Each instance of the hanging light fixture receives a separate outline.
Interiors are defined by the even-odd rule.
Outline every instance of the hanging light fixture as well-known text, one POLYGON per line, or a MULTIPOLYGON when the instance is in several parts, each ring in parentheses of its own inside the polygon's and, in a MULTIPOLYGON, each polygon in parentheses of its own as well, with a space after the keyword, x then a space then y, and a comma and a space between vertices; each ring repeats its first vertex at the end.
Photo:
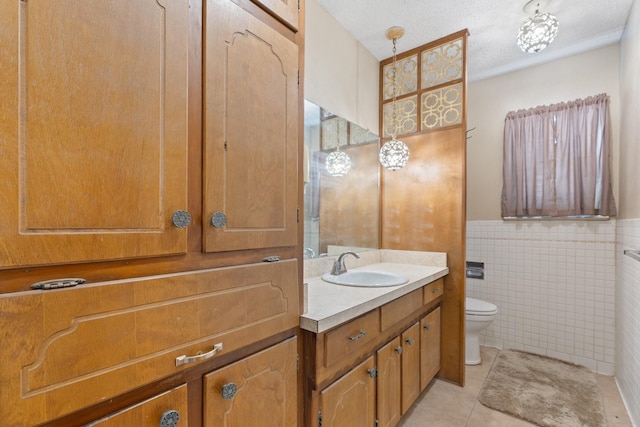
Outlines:
POLYGON ((339 143, 335 151, 330 153, 327 157, 325 161, 325 167, 328 173, 333 176, 342 176, 346 175, 349 171, 351 167, 351 160, 347 153, 340 151, 339 143))
POLYGON ((548 3, 548 0, 531 0, 524 6, 523 10, 528 14, 535 10, 534 16, 526 20, 520 28, 517 38, 517 44, 522 51, 529 53, 539 52, 548 46, 554 39, 558 32, 559 26, 558 19, 553 15, 549 13, 541 13, 540 8, 548 3))
POLYGON ((396 46, 397 40, 404 35, 404 28, 395 26, 388 29, 385 34, 386 38, 393 41, 393 77, 392 83, 393 87, 392 114, 392 127, 393 131, 391 135, 391 140, 387 141, 381 148, 379 154, 379 162, 386 168, 393 171, 397 170, 405 166, 409 158, 409 148, 401 141, 397 140, 397 133, 398 129, 396 109, 397 83, 396 77, 397 75, 396 46))

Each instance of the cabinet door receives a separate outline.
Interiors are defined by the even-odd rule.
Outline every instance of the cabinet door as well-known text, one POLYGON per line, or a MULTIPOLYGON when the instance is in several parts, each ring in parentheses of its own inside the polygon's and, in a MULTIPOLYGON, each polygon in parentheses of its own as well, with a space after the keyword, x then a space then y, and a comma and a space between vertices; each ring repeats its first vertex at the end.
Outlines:
POLYGON ((229 0, 209 0, 206 4, 205 114, 204 121, 205 154, 204 186, 205 250, 209 252, 276 247, 295 246, 297 235, 297 161, 298 125, 298 49, 295 43, 229 0))
POLYGON ((172 425, 170 424, 160 424, 165 419, 174 420, 178 419, 180 426, 188 426, 187 393, 187 386, 183 385, 169 391, 154 397, 117 413, 88 424, 87 427, 119 427, 126 426, 149 427, 156 427, 160 425, 172 425))
POLYGON ((371 356, 348 373, 325 389, 320 394, 320 403, 322 422, 322 427, 369 427, 374 426, 375 420, 376 389, 375 380, 371 374, 375 366, 374 357, 371 356))
POLYGON ((378 372, 377 385, 378 389, 377 398, 377 408, 378 426, 383 427, 390 427, 395 426, 400 419, 401 415, 401 358, 403 351, 400 341, 400 336, 396 338, 377 351, 377 360, 378 372))
POLYGON ((269 9, 296 30, 298 28, 299 10, 299 5, 301 0, 253 0, 269 9))
POLYGON ((420 323, 421 327, 421 334, 420 341, 421 349, 420 374, 421 378, 420 383, 421 390, 424 390, 440 369, 440 352, 441 332, 440 307, 438 307, 422 319, 420 323))
POLYGON ((0 88, 0 227, 0 269, 21 266, 117 259, 181 253, 186 252, 186 229, 172 226, 173 213, 187 208, 187 148, 188 0, 102 1, 51 0, 30 2, 3 2, 0 8, 0 40, 2 84, 0 88))
POLYGON ((406 412, 416 400, 420 393, 420 326, 417 322, 404 332, 401 337, 403 350, 402 357, 402 415, 406 412))
POLYGON ((208 427, 243 427, 247 426, 286 427, 295 426, 297 421, 296 339, 293 338, 224 368, 206 375, 204 379, 204 425, 208 427))

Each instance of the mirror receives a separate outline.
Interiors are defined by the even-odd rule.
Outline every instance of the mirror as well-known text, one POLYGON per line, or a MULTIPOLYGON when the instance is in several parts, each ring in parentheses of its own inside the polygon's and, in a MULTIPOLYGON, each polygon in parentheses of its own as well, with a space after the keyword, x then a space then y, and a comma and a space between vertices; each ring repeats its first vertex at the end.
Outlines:
POLYGON ((379 248, 379 165, 378 161, 379 137, 365 129, 340 117, 317 105, 305 100, 304 152, 303 169, 304 191, 304 258, 309 259, 333 254, 332 247, 339 246, 342 251, 346 246, 359 251, 379 248), (341 176, 330 174, 326 167, 327 157, 336 151, 340 151, 349 155, 350 167, 347 173, 341 176))

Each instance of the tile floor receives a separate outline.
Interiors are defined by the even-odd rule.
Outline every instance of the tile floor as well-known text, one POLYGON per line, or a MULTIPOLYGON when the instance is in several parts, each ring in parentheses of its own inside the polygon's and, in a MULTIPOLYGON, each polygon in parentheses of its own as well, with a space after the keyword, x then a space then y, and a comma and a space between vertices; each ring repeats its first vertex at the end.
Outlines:
MULTIPOLYGON (((478 402, 477 397, 499 350, 494 348, 486 347, 481 347, 482 364, 475 366, 467 366, 465 374, 466 384, 463 388, 445 381, 436 379, 422 394, 398 425, 399 427, 535 427, 534 425, 488 408, 478 402)), ((604 376, 596 374, 606 412, 608 427, 632 427, 631 423, 621 399, 613 377, 604 376)))

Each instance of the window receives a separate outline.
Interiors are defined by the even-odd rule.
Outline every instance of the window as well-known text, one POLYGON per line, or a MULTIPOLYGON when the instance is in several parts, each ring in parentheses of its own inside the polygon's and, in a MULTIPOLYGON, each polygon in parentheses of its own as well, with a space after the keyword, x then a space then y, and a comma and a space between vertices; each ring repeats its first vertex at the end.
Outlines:
POLYGON ((609 165, 610 141, 609 99, 605 93, 587 99, 507 113, 505 121, 504 138, 502 217, 574 217, 615 216, 616 210, 612 190, 609 165))

